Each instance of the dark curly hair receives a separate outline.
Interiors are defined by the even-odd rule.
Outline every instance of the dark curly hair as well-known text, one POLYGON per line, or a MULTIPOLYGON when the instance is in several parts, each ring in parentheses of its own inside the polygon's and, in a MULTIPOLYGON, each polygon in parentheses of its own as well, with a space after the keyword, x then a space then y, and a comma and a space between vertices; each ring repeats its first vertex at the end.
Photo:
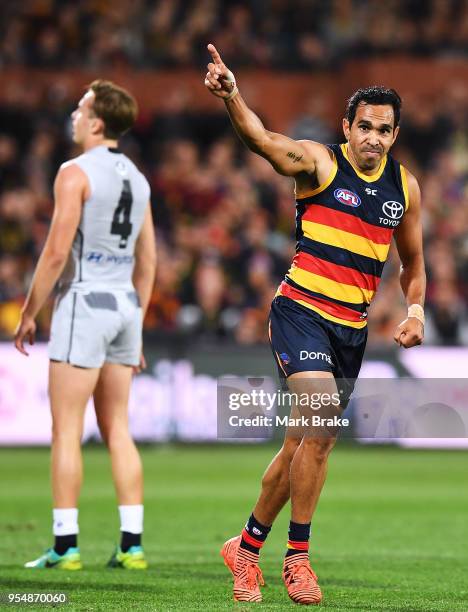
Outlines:
POLYGON ((355 118, 357 108, 360 103, 375 105, 392 105, 394 113, 394 128, 399 125, 402 102, 401 98, 397 92, 393 89, 389 89, 382 86, 375 85, 365 88, 360 88, 350 97, 347 103, 346 112, 345 116, 351 126, 355 118))

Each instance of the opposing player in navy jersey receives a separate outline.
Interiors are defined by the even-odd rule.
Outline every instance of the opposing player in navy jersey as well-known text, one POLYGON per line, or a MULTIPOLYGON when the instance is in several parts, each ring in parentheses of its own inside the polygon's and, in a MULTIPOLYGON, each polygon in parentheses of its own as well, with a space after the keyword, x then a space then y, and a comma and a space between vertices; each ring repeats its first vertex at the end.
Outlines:
POLYGON ((121 542, 110 559, 109 566, 145 570, 147 564, 141 545, 143 525, 143 478, 140 457, 128 430, 128 401, 132 372, 142 364, 142 322, 149 302, 154 281, 156 259, 155 240, 149 199, 150 191, 147 180, 136 167, 118 148, 118 140, 134 123, 137 113, 136 101, 127 91, 108 81, 95 81, 90 86, 73 113, 73 139, 83 150, 83 154, 63 164, 56 177, 54 188, 55 206, 50 230, 35 271, 15 337, 16 348, 26 355, 25 340, 33 344, 36 327, 35 319, 58 279, 59 289, 51 324, 49 386, 52 420, 52 477, 54 546, 36 560, 25 564, 30 568, 81 569, 82 565, 77 543, 78 527, 78 500, 82 478, 81 440, 85 407, 93 394, 98 425, 110 453, 121 522, 121 542))
MULTIPOLYGON (((425 280, 420 212, 420 194, 417 179, 387 153, 398 136, 401 101, 395 90, 375 86, 356 91, 349 100, 343 124, 345 144, 328 146, 307 140, 299 141, 266 130, 259 119, 248 107, 239 92, 234 76, 225 65, 214 46, 207 45, 212 58, 204 83, 212 94, 223 99, 235 130, 249 149, 267 159, 280 174, 295 177, 297 253, 272 303, 269 325, 271 346, 281 375, 286 380, 290 391, 302 397, 327 390, 329 396, 337 393, 336 379, 343 379, 341 408, 345 408, 360 369, 367 338, 367 309, 377 289, 393 236, 396 242, 401 261, 401 286, 408 305, 408 316, 396 329, 394 339, 400 346, 410 349, 423 341, 425 280)), ((265 471, 260 495, 241 535, 230 539, 223 546, 221 553, 234 578, 234 599, 241 601, 261 602, 262 573, 258 565, 259 553, 276 517, 287 501, 291 499, 291 517, 287 550, 283 565, 283 579, 291 600, 301 604, 318 604, 323 597, 309 560, 310 525, 326 475, 328 454, 335 444, 337 429, 319 429, 315 433, 307 430, 299 435, 287 435, 282 448, 265 471)), ((298 417, 304 410, 296 405, 291 416, 298 417)))

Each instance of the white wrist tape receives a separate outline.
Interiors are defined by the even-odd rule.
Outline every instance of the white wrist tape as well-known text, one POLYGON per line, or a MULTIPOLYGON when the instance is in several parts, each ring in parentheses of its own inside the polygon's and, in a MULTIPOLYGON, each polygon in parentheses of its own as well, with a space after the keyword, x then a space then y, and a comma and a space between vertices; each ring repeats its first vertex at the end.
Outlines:
POLYGON ((418 304, 413 304, 408 307, 408 312, 407 317, 409 318, 414 317, 412 318, 417 318, 424 326, 425 322, 425 318, 424 311, 423 307, 418 304))
POLYGON ((223 80, 228 82, 231 86, 232 87, 231 91, 228 96, 223 100, 227 101, 230 100, 237 95, 239 90, 238 89, 236 85, 236 83, 234 75, 231 71, 228 71, 227 75, 225 76, 223 80))

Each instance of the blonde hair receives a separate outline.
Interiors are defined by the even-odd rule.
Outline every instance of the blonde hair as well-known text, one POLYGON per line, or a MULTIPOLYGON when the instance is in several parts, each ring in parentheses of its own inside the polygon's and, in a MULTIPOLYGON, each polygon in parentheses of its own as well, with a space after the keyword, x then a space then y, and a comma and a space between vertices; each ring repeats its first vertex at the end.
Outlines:
POLYGON ((111 139, 118 139, 127 131, 132 127, 135 122, 138 112, 138 106, 134 97, 126 90, 110 81, 102 80, 95 80, 87 88, 93 92, 95 96, 92 108, 96 116, 104 121, 104 137, 111 139))

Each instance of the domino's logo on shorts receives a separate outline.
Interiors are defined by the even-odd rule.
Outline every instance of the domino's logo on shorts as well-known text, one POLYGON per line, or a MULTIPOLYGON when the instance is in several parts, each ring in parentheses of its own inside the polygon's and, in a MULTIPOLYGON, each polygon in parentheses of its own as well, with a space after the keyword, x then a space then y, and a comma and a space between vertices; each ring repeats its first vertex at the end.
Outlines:
POLYGON ((301 350, 299 357, 300 361, 309 360, 317 360, 317 359, 326 361, 328 364, 334 366, 330 356, 323 352, 309 351, 305 350, 301 350))
POLYGON ((287 365, 290 363, 291 359, 289 355, 286 353, 284 352, 279 355, 281 360, 283 364, 287 365))

